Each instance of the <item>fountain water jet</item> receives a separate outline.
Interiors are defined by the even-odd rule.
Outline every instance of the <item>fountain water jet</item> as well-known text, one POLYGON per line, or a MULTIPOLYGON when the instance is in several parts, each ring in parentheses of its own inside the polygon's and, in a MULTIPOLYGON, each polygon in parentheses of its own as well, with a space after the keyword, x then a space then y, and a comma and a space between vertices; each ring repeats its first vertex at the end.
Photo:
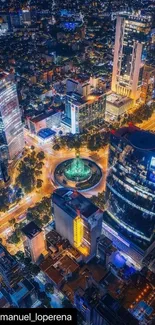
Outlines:
POLYGON ((79 153, 76 153, 76 158, 74 158, 66 168, 64 171, 64 173, 67 179, 75 181, 84 181, 88 179, 91 175, 91 169, 86 162, 82 159, 80 157, 79 153))

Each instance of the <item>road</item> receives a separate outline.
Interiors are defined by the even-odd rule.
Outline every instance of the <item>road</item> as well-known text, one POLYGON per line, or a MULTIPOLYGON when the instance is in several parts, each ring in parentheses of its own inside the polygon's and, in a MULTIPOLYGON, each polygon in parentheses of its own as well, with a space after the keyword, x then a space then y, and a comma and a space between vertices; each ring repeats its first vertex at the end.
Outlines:
MULTIPOLYGON (((37 190, 35 189, 32 193, 22 199, 19 204, 5 213, 1 213, 0 219, 1 221, 0 229, 0 233, 4 232, 9 226, 9 220, 13 219, 13 218, 17 219, 21 215, 25 213, 29 207, 34 206, 38 202, 45 196, 51 195, 55 188, 55 187, 52 181, 52 176, 56 166, 63 160, 75 157, 75 150, 63 149, 59 151, 54 151, 52 148, 52 144, 50 143, 42 145, 38 144, 36 140, 26 131, 25 134, 25 138, 27 145, 31 146, 35 146, 36 151, 44 150, 45 156, 45 163, 43 168, 43 172, 41 177, 43 181, 42 189, 37 190)), ((108 148, 102 149, 96 153, 92 153, 86 148, 81 148, 80 153, 81 157, 87 158, 91 158, 92 160, 96 161, 101 168, 103 172, 103 176, 101 181, 97 187, 88 192, 82 193, 86 196, 89 197, 99 192, 103 191, 105 187, 105 183, 107 167, 108 148)))
POLYGON ((155 131, 155 113, 153 113, 151 117, 151 118, 146 121, 145 121, 142 123, 137 125, 142 129, 151 131, 155 131))

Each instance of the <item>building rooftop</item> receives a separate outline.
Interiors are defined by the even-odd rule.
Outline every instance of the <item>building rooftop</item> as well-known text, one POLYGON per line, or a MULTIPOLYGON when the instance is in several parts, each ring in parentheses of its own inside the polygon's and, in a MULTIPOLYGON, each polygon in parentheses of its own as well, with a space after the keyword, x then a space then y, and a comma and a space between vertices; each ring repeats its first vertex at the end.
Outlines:
POLYGON ((66 94, 68 95, 70 99, 69 99, 72 103, 73 104, 77 106, 81 106, 87 103, 89 104, 94 102, 98 100, 103 94, 97 95, 99 94, 91 94, 85 97, 79 94, 79 93, 74 92, 70 92, 66 94))
POLYGON ((11 294, 13 298, 14 298, 16 302, 21 300, 31 292, 34 288, 34 286, 26 279, 23 280, 16 284, 13 288, 14 292, 11 294))
POLYGON ((146 150, 151 151, 155 151, 155 134, 152 133, 147 131, 142 130, 137 127, 133 125, 128 126, 130 127, 124 127, 115 132, 115 135, 119 137, 125 138, 132 146, 138 149, 146 150))
POLYGON ((10 303, 7 299, 7 296, 6 298, 0 290, 0 308, 6 308, 10 307, 10 303))
POLYGON ((9 276, 9 273, 11 276, 11 271, 13 274, 13 270, 15 270, 18 266, 18 262, 14 259, 12 255, 10 255, 8 251, 1 245, 0 246, 0 268, 2 273, 8 276, 9 276))
POLYGON ((125 104, 129 102, 132 102, 132 99, 129 98, 124 96, 119 95, 119 94, 112 93, 110 94, 106 97, 106 102, 112 104, 117 107, 120 107, 125 104))
POLYGON ((114 298, 118 298, 118 289, 121 294, 123 290, 123 281, 118 278, 118 277, 113 274, 113 273, 110 272, 101 280, 100 285, 104 285, 102 286, 106 287, 107 292, 109 292, 114 298))
POLYGON ((40 131, 36 134, 43 139, 46 139, 55 135, 57 133, 49 128, 44 128, 40 130, 38 130, 40 131))
POLYGON ((84 290, 81 288, 78 289, 76 293, 79 296, 83 298, 84 302, 84 304, 87 304, 91 306, 95 306, 97 301, 99 300, 100 296, 100 291, 98 287, 92 284, 90 284, 88 288, 88 285, 87 285, 85 290, 84 290))
POLYGON ((32 239, 38 235, 38 234, 42 232, 42 230, 32 221, 24 227, 22 229, 23 234, 30 239, 32 239))
POLYGON ((36 123, 41 121, 59 112, 55 111, 57 110, 52 109, 52 110, 39 114, 39 115, 32 118, 31 117, 31 122, 36 123))
POLYGON ((68 273, 68 272, 72 273, 76 272, 79 268, 79 265, 72 259, 67 255, 66 255, 62 257, 60 261, 59 267, 63 270, 64 273, 68 273))
POLYGON ((74 301, 74 297, 75 291, 80 290, 83 295, 88 286, 88 279, 93 279, 92 284, 94 280, 98 285, 99 285, 102 278, 107 274, 107 270, 101 265, 96 263, 96 260, 92 260, 92 261, 80 268, 78 275, 76 277, 68 279, 67 283, 64 284, 62 290, 69 298, 72 301, 74 301))
POLYGON ((48 268, 45 272, 50 279, 57 285, 60 285, 62 282, 64 278, 63 275, 61 275, 60 271, 55 268, 52 266, 48 268))
POLYGON ((41 270, 47 274, 48 276, 56 285, 60 285, 66 275, 67 276, 75 272, 79 269, 79 265, 69 256, 67 254, 67 249, 65 252, 66 254, 58 254, 58 255, 54 257, 54 259, 49 256, 43 261, 40 265, 41 270))
POLYGON ((139 130, 132 133, 130 134, 126 137, 133 146, 141 149, 153 151, 155 150, 155 134, 149 132, 143 131, 139 131, 139 130))
POLYGON ((52 199, 54 203, 55 203, 74 218, 76 217, 78 213, 79 213, 86 218, 88 218, 92 216, 93 214, 99 210, 100 209, 96 206, 88 199, 78 192, 67 189, 58 189, 54 191, 52 199))
POLYGON ((139 324, 137 320, 123 307, 121 307, 118 301, 108 294, 106 294, 99 303, 96 308, 96 311, 102 316, 103 314, 103 318, 104 318, 111 322, 109 323, 112 325, 120 324, 125 325, 130 324, 134 325, 138 325, 139 324))

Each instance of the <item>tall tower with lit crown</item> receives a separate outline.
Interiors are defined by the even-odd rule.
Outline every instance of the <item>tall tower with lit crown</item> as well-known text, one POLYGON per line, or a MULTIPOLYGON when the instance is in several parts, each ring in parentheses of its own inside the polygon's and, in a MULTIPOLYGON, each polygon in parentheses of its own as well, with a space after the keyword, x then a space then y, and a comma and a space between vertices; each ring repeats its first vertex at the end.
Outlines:
POLYGON ((140 13, 132 15, 122 15, 117 17, 114 53, 113 69, 112 80, 112 91, 113 91, 124 96, 130 97, 132 99, 136 101, 140 96, 141 91, 143 70, 146 57, 147 50, 148 38, 151 27, 151 16, 142 16, 140 13))

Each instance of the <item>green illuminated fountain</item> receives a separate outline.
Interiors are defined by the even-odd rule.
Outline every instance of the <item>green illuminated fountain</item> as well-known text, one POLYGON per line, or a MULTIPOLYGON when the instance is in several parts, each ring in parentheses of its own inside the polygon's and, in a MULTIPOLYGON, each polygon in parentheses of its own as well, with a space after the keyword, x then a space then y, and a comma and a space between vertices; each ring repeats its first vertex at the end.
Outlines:
POLYGON ((80 158, 79 152, 76 153, 76 158, 72 159, 72 160, 69 164, 64 171, 64 175, 65 175, 67 179, 74 181, 84 181, 88 179, 91 175, 91 169, 88 165, 84 160, 80 158))

